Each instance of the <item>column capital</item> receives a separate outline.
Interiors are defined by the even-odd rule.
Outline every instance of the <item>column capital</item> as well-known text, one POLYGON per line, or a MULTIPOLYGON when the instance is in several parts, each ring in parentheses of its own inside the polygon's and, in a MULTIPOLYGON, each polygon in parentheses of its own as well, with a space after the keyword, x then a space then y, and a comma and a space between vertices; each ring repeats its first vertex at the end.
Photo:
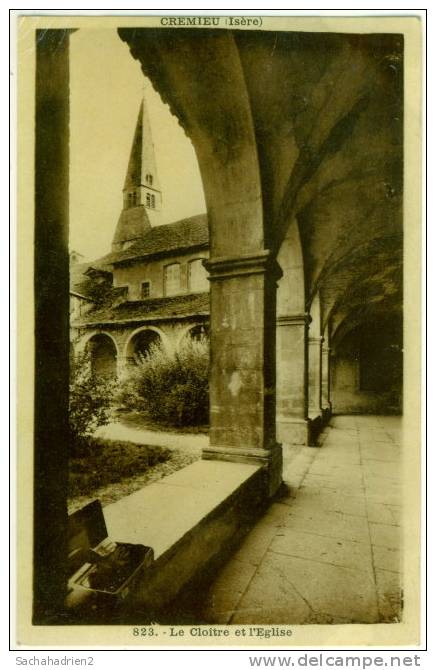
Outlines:
POLYGON ((278 281, 282 275, 282 271, 277 261, 269 250, 264 250, 255 254, 217 257, 203 261, 204 266, 210 274, 209 280, 214 281, 247 275, 262 274, 268 274, 278 281))
POLYGON ((276 322, 277 326, 298 325, 309 325, 311 321, 310 313, 300 313, 298 314, 286 315, 282 315, 278 316, 276 322))

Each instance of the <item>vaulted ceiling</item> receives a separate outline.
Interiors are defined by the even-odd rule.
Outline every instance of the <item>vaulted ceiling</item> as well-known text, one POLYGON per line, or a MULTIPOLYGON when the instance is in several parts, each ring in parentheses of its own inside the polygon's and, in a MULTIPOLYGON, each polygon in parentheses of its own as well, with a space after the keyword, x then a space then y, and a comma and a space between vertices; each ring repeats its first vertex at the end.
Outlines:
POLYGON ((397 35, 349 35, 298 33, 237 33, 236 38, 241 56, 254 117, 266 210, 272 212, 278 242, 292 218, 297 218, 303 248, 307 303, 309 307, 315 293, 320 292, 324 325, 329 319, 333 333, 348 313, 366 320, 383 309, 397 309, 401 303, 402 219, 402 37, 397 35))
MULTIPOLYGON (((213 153, 224 153, 223 168, 228 165, 228 188, 234 198, 257 197, 252 159, 249 165, 246 157, 254 151, 260 177, 260 189, 265 227, 265 245, 277 252, 291 224, 297 220, 303 252, 306 307, 319 292, 324 327, 328 322, 332 334, 339 332, 344 321, 369 321, 391 312, 401 313, 402 293, 403 55, 403 36, 394 34, 344 34, 297 32, 122 29, 120 33, 142 65, 144 71, 177 116, 197 149, 205 136, 213 139, 213 153), (235 172, 233 158, 238 152, 241 159, 235 172)), ((239 245, 249 244, 241 237, 239 245)))

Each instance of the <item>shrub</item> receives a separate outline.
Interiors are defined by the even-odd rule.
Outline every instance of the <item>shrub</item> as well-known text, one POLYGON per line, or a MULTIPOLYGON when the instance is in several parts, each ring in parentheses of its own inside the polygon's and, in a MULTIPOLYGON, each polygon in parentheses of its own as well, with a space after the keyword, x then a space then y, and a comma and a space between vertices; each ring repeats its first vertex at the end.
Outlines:
POLYGON ((114 385, 113 381, 97 378, 92 372, 90 355, 86 352, 76 357, 71 369, 69 395, 69 416, 72 447, 73 455, 86 449, 97 427, 108 423, 110 419, 113 397, 114 385))
POLYGON ((187 337, 178 352, 168 353, 161 344, 151 344, 148 355, 138 357, 136 366, 132 369, 122 385, 120 397, 124 404, 141 411, 146 411, 150 418, 162 424, 177 426, 196 426, 208 423, 209 407, 208 376, 209 360, 209 344, 206 338, 197 341, 187 337))

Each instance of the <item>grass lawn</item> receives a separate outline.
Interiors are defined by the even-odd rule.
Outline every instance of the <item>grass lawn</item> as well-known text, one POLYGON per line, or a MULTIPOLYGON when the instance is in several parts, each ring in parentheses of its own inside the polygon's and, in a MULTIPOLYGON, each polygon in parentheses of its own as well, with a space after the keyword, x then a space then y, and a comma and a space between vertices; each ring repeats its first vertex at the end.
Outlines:
POLYGON ((88 453, 70 459, 68 507, 70 514, 95 498, 99 498, 104 506, 132 493, 147 484, 157 480, 193 462, 197 457, 191 454, 184 454, 178 451, 172 451, 163 447, 139 445, 133 443, 99 439, 95 439, 90 443, 88 453))
POLYGON ((209 434, 209 425, 191 426, 183 426, 177 427, 161 423, 155 421, 144 411, 118 411, 117 414, 116 420, 126 426, 140 429, 144 429, 174 433, 191 434, 209 434))

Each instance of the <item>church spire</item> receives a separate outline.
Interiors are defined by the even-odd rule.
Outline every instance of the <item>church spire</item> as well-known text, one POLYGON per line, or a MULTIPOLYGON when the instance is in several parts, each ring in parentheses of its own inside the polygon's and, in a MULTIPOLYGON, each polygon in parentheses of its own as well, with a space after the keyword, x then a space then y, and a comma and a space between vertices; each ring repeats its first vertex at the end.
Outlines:
POLYGON ((155 190, 160 191, 159 186, 154 153, 150 124, 144 97, 143 97, 140 107, 127 171, 123 191, 125 193, 141 186, 146 187, 150 186, 155 190))
POLYGON ((150 125, 145 100, 143 97, 140 107, 123 188, 123 207, 114 236, 112 246, 113 251, 119 251, 127 248, 145 236, 151 225, 157 225, 159 221, 162 199, 157 172, 150 125))

